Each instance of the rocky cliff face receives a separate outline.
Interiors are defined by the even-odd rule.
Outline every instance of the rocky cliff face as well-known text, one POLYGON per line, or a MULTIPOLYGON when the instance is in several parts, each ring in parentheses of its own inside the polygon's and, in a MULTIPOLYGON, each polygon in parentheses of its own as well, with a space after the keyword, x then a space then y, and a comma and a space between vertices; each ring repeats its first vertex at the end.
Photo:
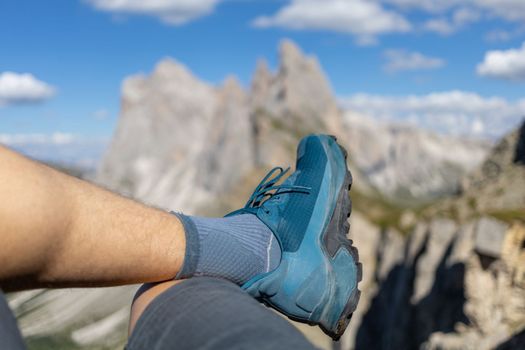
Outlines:
POLYGON ((238 181, 241 174, 254 166, 251 137, 252 131, 249 119, 247 97, 235 79, 228 79, 221 87, 213 88, 197 79, 181 64, 171 60, 165 60, 159 63, 150 77, 134 76, 125 80, 123 84, 121 119, 112 142, 99 171, 99 180, 109 187, 165 208, 179 208, 191 210, 219 191, 226 190, 231 183, 238 181))
POLYGON ((525 166, 522 162, 524 126, 504 138, 492 151, 481 167, 470 174, 463 182, 464 193, 430 208, 433 218, 420 221, 408 237, 403 237, 394 230, 380 230, 362 225, 350 232, 360 250, 364 273, 361 301, 350 333, 346 334, 342 348, 385 349, 509 349, 525 347, 525 211, 522 181, 525 177, 525 166), (470 205, 468 215, 458 215, 443 209, 455 204, 456 208, 463 208, 471 197, 487 205, 498 219, 491 217, 486 209, 470 205), (511 209, 512 215, 496 215, 511 209), (500 190, 494 193, 494 185, 500 190))
POLYGON ((504 137, 491 152, 489 156, 476 171, 471 174, 463 181, 462 190, 465 196, 475 196, 477 199, 476 208, 483 211, 494 209, 510 209, 525 208, 525 119, 521 126, 504 137))
POLYGON ((264 60, 259 62, 253 80, 251 93, 252 115, 256 133, 256 139, 259 145, 257 155, 258 163, 266 166, 278 163, 290 163, 291 159, 290 155, 294 154, 297 140, 310 133, 326 132, 337 135, 341 135, 342 117, 330 86, 317 60, 313 57, 306 57, 291 41, 283 41, 280 48, 280 66, 276 74, 270 73, 264 60))
POLYGON ((447 199, 429 209, 427 215, 432 216, 448 211, 459 220, 464 220, 480 214, 489 214, 505 220, 525 217, 525 164, 524 160, 525 154, 524 146, 525 142, 525 120, 521 126, 504 137, 491 151, 488 157, 483 161, 481 165, 462 180, 458 196, 447 199))
POLYGON ((362 299, 352 322, 352 327, 343 340, 342 349, 490 349, 512 342, 525 344, 525 248, 525 225, 518 223, 509 225, 490 218, 482 218, 460 225, 449 219, 435 219, 429 222, 420 222, 408 239, 404 238, 394 231, 389 230, 381 232, 373 227, 359 226, 360 230, 352 230, 351 235, 359 249, 365 273, 362 285, 362 299))

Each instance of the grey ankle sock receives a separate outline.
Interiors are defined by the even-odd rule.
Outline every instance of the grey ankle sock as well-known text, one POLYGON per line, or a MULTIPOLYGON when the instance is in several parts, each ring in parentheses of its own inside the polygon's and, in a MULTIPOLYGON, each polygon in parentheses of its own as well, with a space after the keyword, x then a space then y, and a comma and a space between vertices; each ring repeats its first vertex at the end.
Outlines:
POLYGON ((176 278, 185 278, 193 276, 203 276, 222 277, 240 285, 246 282, 257 274, 268 272, 276 268, 281 260, 281 250, 277 240, 269 228, 258 219, 255 215, 245 214, 223 218, 205 218, 176 214, 181 220, 184 226, 186 234, 186 253, 183 268, 176 278))

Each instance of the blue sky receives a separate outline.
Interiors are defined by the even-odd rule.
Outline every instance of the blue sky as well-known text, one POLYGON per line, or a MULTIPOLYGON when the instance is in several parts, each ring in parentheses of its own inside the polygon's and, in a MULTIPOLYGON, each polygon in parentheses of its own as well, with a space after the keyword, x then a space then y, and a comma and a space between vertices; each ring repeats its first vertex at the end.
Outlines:
POLYGON ((156 62, 169 55, 186 64, 200 79, 219 85, 228 74, 234 74, 248 87, 258 57, 266 57, 274 68, 277 63, 277 45, 282 38, 291 38, 305 51, 318 57, 343 105, 384 118, 418 120, 418 124, 444 132, 462 118, 466 129, 459 132, 493 136, 485 130, 505 130, 525 112, 525 2, 518 0, 503 0, 499 3, 489 0, 446 0, 439 2, 431 0, 298 0, 294 1, 206 0, 153 0, 149 2, 134 0, 56 0, 52 1, 2 0, 0 4, 0 142, 13 142, 9 135, 52 135, 60 132, 82 138, 110 138, 118 118, 120 85, 126 76, 140 72, 150 73, 156 62), (22 88, 14 82, 24 74, 30 74, 22 88))

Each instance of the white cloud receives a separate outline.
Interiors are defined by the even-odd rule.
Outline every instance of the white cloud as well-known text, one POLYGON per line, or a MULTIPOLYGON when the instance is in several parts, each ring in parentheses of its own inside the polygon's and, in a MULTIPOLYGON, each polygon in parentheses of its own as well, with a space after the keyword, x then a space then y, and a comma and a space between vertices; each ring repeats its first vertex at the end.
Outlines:
POLYGON ((412 124, 444 134, 463 135, 496 138, 500 137, 506 132, 517 125, 525 115, 525 99, 512 101, 499 97, 483 97, 475 93, 462 91, 447 91, 433 93, 426 95, 414 95, 394 97, 381 95, 357 94, 341 100, 342 105, 346 108, 378 119, 403 122, 412 124))
POLYGON ((491 15, 505 19, 511 21, 520 21, 525 20, 525 1, 521 0, 469 0, 481 9, 485 9, 491 15))
POLYGON ((362 0, 293 0, 272 16, 262 16, 255 19, 253 25, 260 28, 275 27, 280 27, 298 30, 326 30, 355 35, 360 43, 372 43, 377 35, 393 32, 408 32, 411 28, 410 23, 402 16, 395 12, 384 9, 381 5, 372 1, 362 0))
MULTIPOLYGON (((423 30, 432 31, 444 35, 450 35, 464 28, 467 24, 483 20, 499 19, 514 23, 523 23, 525 20, 525 0, 374 0, 380 3, 387 4, 403 12, 411 12, 420 11, 429 16, 422 24, 423 30)), ((496 34, 498 40, 501 36, 501 32, 496 34)), ((495 37, 494 34, 490 37, 495 37)))
POLYGON ((452 16, 453 23, 457 26, 461 26, 470 23, 475 22, 480 19, 480 14, 478 10, 468 7, 457 8, 453 13, 452 16))
POLYGON ((482 76, 499 79, 515 81, 525 81, 525 41, 521 48, 516 49, 488 51, 485 55, 483 62, 477 65, 477 73, 482 76))
POLYGON ((442 12, 451 8, 455 6, 467 3, 473 2, 469 0, 381 0, 381 2, 393 5, 402 9, 417 9, 422 10, 433 13, 442 12))
POLYGON ((214 9, 219 0, 128 0, 86 0, 96 8, 103 11, 119 14, 141 14, 156 17, 165 23, 172 25, 181 25, 200 17, 210 14, 214 9))
POLYGON ((456 30, 455 26, 447 19, 445 18, 433 18, 428 20, 422 25, 425 30, 441 34, 442 35, 449 35, 455 32, 456 30))
POLYGON ((0 74, 0 106, 9 105, 40 102, 51 98, 55 93, 55 89, 50 85, 35 78, 33 75, 26 73, 21 74, 12 72, 4 72, 0 74))
POLYGON ((423 70, 436 69, 442 67, 445 63, 444 59, 426 56, 418 52, 410 52, 403 50, 385 50, 384 55, 386 62, 383 67, 386 71, 392 73, 400 71, 408 71, 423 70))
POLYGON ((525 1, 521 0, 377 0, 383 3, 388 3, 401 9, 410 10, 416 9, 431 13, 443 13, 452 9, 467 8, 474 10, 483 11, 487 16, 496 17, 511 21, 519 21, 525 19, 525 1))
POLYGON ((442 35, 449 35, 458 31, 463 28, 468 24, 478 21, 481 17, 479 12, 471 8, 460 8, 455 10, 452 14, 449 19, 445 17, 434 18, 428 19, 423 25, 424 30, 432 31, 438 33, 442 35))
POLYGON ((504 42, 509 40, 513 37, 513 33, 512 32, 500 29, 495 29, 486 33, 485 37, 485 41, 486 40, 490 42, 504 42))
POLYGON ((485 34, 485 40, 489 42, 505 42, 520 36, 525 32, 525 25, 523 25, 518 27, 511 30, 504 30, 499 28, 491 30, 485 34))

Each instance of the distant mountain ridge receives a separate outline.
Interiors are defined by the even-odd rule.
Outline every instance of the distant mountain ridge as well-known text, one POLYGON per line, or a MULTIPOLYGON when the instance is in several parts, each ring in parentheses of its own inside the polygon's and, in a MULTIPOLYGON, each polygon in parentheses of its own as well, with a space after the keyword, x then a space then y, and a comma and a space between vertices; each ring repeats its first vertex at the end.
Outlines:
POLYGON ((354 164, 371 184, 391 200, 400 201, 428 200, 458 191, 461 179, 464 175, 473 170, 483 161, 491 146, 488 142, 435 134, 431 132, 400 123, 386 122, 379 123, 371 118, 348 110, 344 115, 345 129, 347 133, 346 141, 354 164))

